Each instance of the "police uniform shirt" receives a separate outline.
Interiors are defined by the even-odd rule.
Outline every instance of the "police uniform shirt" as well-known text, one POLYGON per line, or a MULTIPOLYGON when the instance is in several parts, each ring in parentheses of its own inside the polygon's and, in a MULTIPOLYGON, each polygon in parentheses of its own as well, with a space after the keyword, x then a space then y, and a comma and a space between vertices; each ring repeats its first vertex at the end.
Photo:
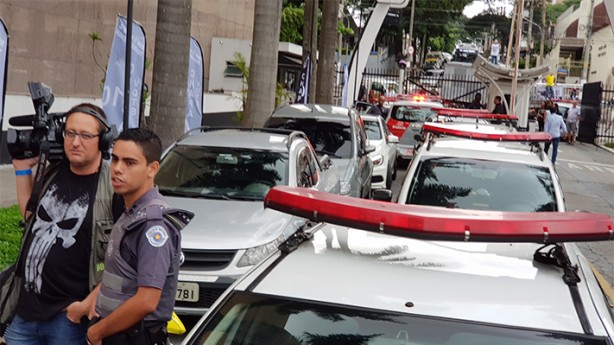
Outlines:
POLYGON ((174 228, 167 226, 162 219, 148 220, 136 228, 127 230, 132 223, 143 215, 148 207, 161 208, 156 205, 148 205, 155 200, 159 200, 165 205, 163 198, 155 187, 138 199, 134 205, 123 213, 114 226, 108 246, 105 261, 105 272, 102 283, 100 295, 97 302, 97 312, 104 318, 120 305, 114 305, 108 299, 125 301, 136 294, 137 287, 152 287, 162 290, 160 302, 155 312, 145 317, 145 321, 165 321, 170 320, 174 304, 179 267, 180 241, 180 232, 174 228), (119 286, 121 293, 113 289, 113 285, 118 286, 117 282, 118 278, 123 280, 119 286))

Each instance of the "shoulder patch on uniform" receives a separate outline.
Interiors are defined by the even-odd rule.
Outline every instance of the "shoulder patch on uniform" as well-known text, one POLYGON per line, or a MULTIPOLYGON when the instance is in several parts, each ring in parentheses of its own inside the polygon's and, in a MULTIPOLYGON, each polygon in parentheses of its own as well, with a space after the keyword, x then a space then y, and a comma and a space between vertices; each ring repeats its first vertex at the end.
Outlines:
POLYGON ((159 247, 163 246, 166 242, 169 236, 165 228, 159 225, 156 225, 149 228, 146 232, 146 236, 150 244, 154 247, 159 247))

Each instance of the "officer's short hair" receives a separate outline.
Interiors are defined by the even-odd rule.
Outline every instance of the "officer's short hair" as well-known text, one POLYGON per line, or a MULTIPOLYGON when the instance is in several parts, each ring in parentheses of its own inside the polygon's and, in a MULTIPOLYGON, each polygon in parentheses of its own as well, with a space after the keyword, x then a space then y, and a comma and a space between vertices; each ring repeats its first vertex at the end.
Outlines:
POLYGON ((116 140, 131 141, 136 143, 142 150, 148 164, 149 164, 155 161, 160 161, 162 150, 161 140, 152 130, 144 128, 131 128, 121 132, 116 140))

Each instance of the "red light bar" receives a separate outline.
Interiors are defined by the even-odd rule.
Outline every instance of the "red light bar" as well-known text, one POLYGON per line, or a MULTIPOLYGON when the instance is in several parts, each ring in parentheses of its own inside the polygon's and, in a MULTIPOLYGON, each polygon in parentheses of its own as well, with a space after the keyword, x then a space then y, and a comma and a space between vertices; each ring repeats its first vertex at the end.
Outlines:
POLYGON ((487 110, 461 109, 441 108, 443 109, 436 109, 439 115, 445 116, 456 117, 464 117, 486 119, 511 120, 518 120, 518 117, 516 115, 496 114, 489 113, 487 110))
POLYGON ((579 212, 509 212, 451 209, 431 206, 405 205, 347 197, 298 187, 276 186, 270 190, 264 200, 265 206, 283 212, 312 220, 405 237, 432 240, 492 242, 516 242, 549 243, 613 240, 614 236, 613 223, 609 215, 579 212))
POLYGON ((439 124, 431 123, 424 123, 422 128, 424 132, 428 132, 436 134, 447 135, 471 139, 490 141, 530 142, 549 142, 552 138, 549 133, 541 132, 534 132, 490 133, 464 130, 439 124))

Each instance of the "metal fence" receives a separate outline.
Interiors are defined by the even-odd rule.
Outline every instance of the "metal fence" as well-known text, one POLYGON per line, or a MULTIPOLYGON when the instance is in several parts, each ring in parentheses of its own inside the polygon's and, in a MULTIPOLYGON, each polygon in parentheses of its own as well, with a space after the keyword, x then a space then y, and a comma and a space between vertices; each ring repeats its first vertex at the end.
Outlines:
POLYGON ((607 85, 603 87, 602 91, 601 114, 597 128, 597 132, 596 134, 598 143, 604 144, 605 143, 610 143, 614 142, 614 85, 607 85))
MULTIPOLYGON (((364 69, 362 85, 364 86, 364 90, 359 92, 359 100, 374 102, 372 90, 376 90, 378 96, 381 91, 390 96, 389 90, 393 90, 397 94, 423 93, 440 96, 445 103, 451 106, 461 108, 467 106, 474 98, 476 93, 481 93, 483 103, 488 99, 489 84, 478 79, 473 75, 444 76, 443 72, 429 71, 425 73, 414 73, 407 71, 400 86, 399 69, 384 70, 382 69, 364 69)), ((333 98, 336 104, 340 104, 343 86, 340 82, 333 92, 333 98)), ((342 75, 338 72, 336 80, 343 80, 342 75)))

